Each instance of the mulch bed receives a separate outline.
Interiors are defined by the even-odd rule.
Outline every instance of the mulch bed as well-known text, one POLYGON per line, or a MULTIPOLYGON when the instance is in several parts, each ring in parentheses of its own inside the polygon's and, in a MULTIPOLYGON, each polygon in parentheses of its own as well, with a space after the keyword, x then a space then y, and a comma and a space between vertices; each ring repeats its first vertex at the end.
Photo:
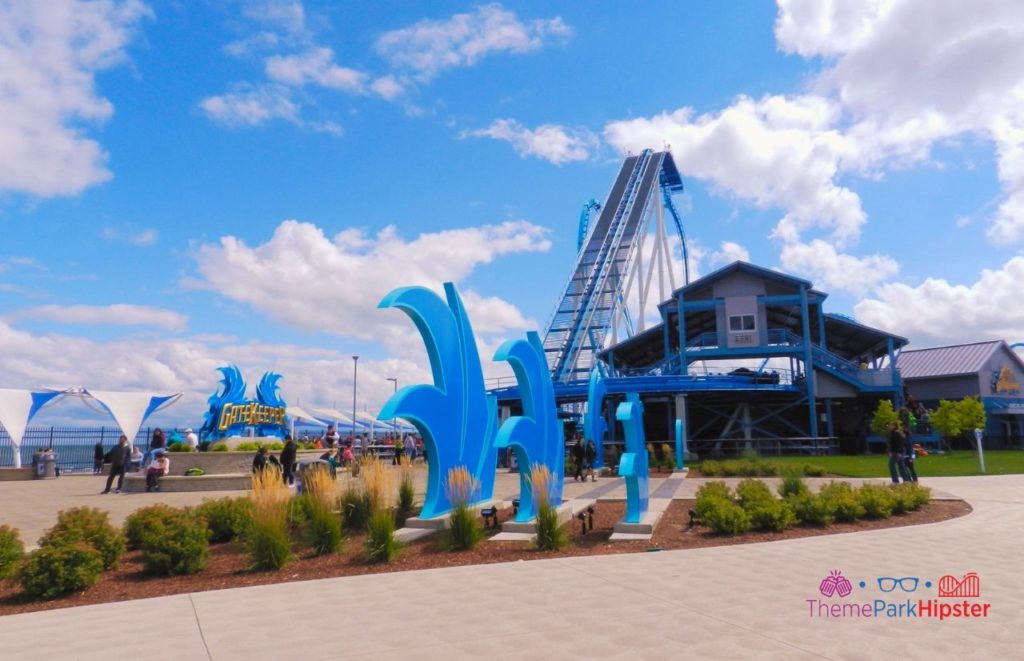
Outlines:
MULTIPOLYGON (((799 527, 779 533, 752 532, 730 537, 713 534, 701 526, 687 531, 688 512, 694 505, 694 500, 677 500, 672 503, 662 518, 651 541, 608 542, 613 526, 624 514, 624 502, 600 502, 596 507, 593 530, 584 534, 576 519, 565 525, 571 544, 557 552, 536 551, 529 542, 483 542, 473 551, 452 552, 443 548, 443 535, 436 534, 405 546, 389 565, 369 564, 363 559, 363 535, 346 535, 342 552, 328 556, 313 556, 308 549, 299 548, 291 562, 278 572, 256 572, 248 569, 248 559, 240 545, 233 543, 212 545, 209 566, 198 575, 167 578, 151 577, 143 573, 139 552, 127 552, 116 570, 104 573, 98 583, 85 591, 55 600, 43 602, 24 601, 13 581, 0 582, 0 615, 136 599, 191 592, 304 580, 431 568, 601 554, 643 552, 654 549, 683 549, 749 543, 937 522, 969 514, 971 507, 963 501, 934 501, 919 511, 880 520, 865 520, 854 523, 837 523, 827 528, 799 527)), ((511 508, 500 512, 500 519, 506 522, 512 515, 511 508)), ((488 529, 488 536, 495 534, 496 529, 488 529)))

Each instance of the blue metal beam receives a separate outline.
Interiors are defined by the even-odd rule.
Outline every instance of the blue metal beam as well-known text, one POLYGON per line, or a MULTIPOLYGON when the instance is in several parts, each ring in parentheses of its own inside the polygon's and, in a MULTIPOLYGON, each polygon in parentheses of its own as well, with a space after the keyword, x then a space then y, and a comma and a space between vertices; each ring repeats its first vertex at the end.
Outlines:
POLYGON ((809 317, 809 309, 806 286, 801 284, 800 291, 803 339, 805 384, 807 392, 810 423, 809 427, 811 437, 818 437, 815 391, 815 385, 809 317))

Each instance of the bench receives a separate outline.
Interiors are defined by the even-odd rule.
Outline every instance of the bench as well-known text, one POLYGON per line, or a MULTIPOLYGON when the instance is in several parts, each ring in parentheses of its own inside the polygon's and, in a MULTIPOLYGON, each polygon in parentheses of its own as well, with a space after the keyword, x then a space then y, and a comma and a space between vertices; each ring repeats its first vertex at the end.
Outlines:
MULTIPOLYGON (((247 490, 251 488, 251 473, 230 473, 228 474, 210 474, 198 476, 170 475, 160 477, 158 482, 161 492, 184 492, 207 491, 236 490, 247 490)), ((129 493, 146 492, 146 480, 144 474, 127 474, 122 491, 129 493)))

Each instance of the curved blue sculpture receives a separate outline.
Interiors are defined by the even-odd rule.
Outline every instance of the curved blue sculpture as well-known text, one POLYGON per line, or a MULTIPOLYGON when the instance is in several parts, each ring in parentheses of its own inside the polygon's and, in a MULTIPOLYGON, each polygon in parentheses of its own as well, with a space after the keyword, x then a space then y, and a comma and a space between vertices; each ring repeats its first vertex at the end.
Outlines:
POLYGON ((603 400, 607 392, 605 384, 599 369, 595 368, 591 372, 588 390, 587 412, 584 424, 584 431, 586 440, 595 442, 596 454, 594 468, 603 468, 603 442, 607 426, 601 410, 603 400))
POLYGON ((226 404, 232 404, 244 400, 246 386, 243 378, 237 366, 225 366, 216 369, 223 374, 220 383, 224 388, 218 393, 216 392, 208 398, 209 409, 204 415, 204 422, 199 431, 199 438, 204 439, 221 438, 221 433, 218 428, 221 409, 226 404))
POLYGON ((648 510, 649 489, 648 480, 648 457, 643 426, 643 406, 637 393, 628 393, 626 401, 618 405, 615 417, 624 424, 626 450, 620 459, 619 475, 625 478, 627 498, 626 514, 623 520, 626 523, 640 523, 643 516, 648 510))
MULTIPOLYGON (((264 406, 276 408, 286 408, 286 403, 278 394, 279 389, 278 382, 282 377, 279 373, 265 372, 256 388, 256 401, 264 406)), ((281 424, 270 423, 268 424, 256 424, 256 436, 284 436, 285 430, 281 424)))
POLYGON ((496 471, 497 449, 493 442, 497 416, 495 400, 486 396, 479 356, 471 326, 460 297, 452 283, 444 283, 447 302, 425 287, 406 287, 393 290, 380 301, 378 308, 394 307, 406 313, 417 326, 426 348, 434 381, 433 385, 421 384, 402 388, 385 403, 378 416, 382 421, 398 417, 409 420, 421 434, 428 457, 427 489, 420 518, 432 518, 449 512, 452 506, 445 492, 443 482, 452 468, 464 465, 479 482, 478 499, 485 501, 492 499, 496 471))
MULTIPOLYGON (((223 375, 220 382, 224 389, 208 398, 209 409, 204 416, 204 423, 199 432, 200 439, 211 440, 238 434, 248 427, 255 427, 258 436, 272 436, 281 437, 285 436, 286 402, 277 394, 280 375, 270 372, 264 374, 257 388, 257 400, 245 400, 246 383, 236 365, 217 368, 223 375)), ((155 398, 150 408, 159 407, 155 398)))
POLYGON ((516 377, 524 415, 508 418, 500 427, 494 444, 498 448, 508 448, 515 456, 520 469, 520 504, 516 520, 523 523, 535 517, 534 497, 530 473, 533 464, 541 464, 550 469, 552 480, 549 502, 556 507, 561 503, 564 478, 564 439, 558 420, 551 374, 539 336, 536 332, 530 331, 526 340, 511 340, 501 344, 493 359, 510 362, 516 377))

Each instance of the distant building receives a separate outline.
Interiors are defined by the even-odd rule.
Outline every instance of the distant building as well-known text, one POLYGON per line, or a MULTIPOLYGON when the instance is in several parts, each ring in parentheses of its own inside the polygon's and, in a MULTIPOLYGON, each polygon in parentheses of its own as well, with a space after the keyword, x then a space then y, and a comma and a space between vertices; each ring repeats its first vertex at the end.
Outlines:
POLYGON ((970 396, 980 396, 987 414, 986 438, 1007 445, 1018 445, 1024 436, 1024 394, 1020 385, 1024 382, 1024 362, 1004 340, 998 340, 916 350, 904 350, 899 355, 898 366, 909 394, 928 408, 936 408, 940 400, 955 400, 970 396))

